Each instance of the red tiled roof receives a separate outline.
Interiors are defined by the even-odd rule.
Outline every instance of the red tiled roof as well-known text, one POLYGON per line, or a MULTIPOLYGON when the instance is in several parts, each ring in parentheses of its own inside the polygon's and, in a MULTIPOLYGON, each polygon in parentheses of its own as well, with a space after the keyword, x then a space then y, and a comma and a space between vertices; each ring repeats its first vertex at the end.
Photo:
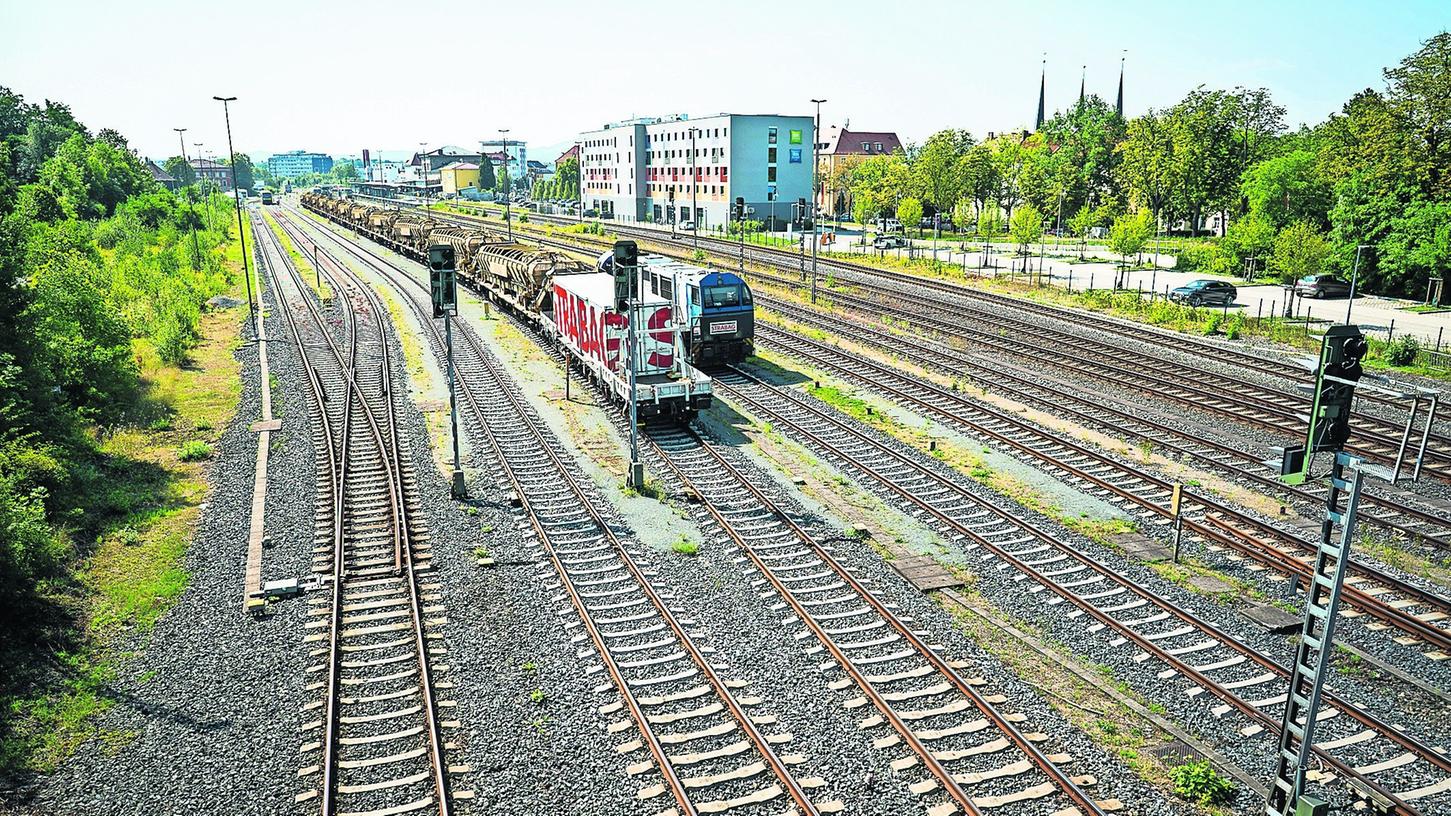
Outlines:
POLYGON ((880 132, 852 131, 835 128, 829 133, 822 154, 834 154, 838 155, 851 154, 889 154, 902 147, 900 140, 894 132, 880 132), (871 145, 870 151, 863 150, 861 145, 865 142, 871 145), (881 150, 877 151, 876 144, 881 143, 881 150))

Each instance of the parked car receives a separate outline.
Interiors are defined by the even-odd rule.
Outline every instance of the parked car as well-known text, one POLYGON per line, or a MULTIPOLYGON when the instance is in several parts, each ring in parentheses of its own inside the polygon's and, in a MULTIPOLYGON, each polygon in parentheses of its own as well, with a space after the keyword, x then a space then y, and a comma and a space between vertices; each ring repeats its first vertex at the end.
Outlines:
POLYGON ((1237 299, 1237 289, 1228 282, 1206 279, 1199 279, 1174 289, 1169 294, 1170 300, 1192 306, 1209 305, 1230 305, 1237 299))
POLYGON ((686 220, 678 223, 678 229, 682 231, 694 231, 696 228, 694 220, 686 220))
POLYGON ((1331 297, 1349 297, 1351 287, 1349 283, 1329 274, 1307 275, 1296 281, 1294 288, 1297 295, 1316 299, 1331 297))
POLYGON ((873 242, 873 248, 879 250, 885 250, 908 246, 909 242, 902 236, 898 235, 884 235, 876 238, 873 242))

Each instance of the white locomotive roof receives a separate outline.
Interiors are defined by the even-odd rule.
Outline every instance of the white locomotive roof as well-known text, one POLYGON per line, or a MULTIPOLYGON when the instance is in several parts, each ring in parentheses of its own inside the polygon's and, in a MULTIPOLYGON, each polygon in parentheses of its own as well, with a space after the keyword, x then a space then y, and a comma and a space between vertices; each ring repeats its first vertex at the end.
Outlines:
MULTIPOLYGON (((558 275, 553 278, 554 284, 581 297, 591 304, 597 304, 599 308, 614 309, 614 277, 606 273, 588 273, 581 274, 558 275)), ((652 293, 646 288, 642 293, 641 306, 668 305, 668 300, 652 293)))

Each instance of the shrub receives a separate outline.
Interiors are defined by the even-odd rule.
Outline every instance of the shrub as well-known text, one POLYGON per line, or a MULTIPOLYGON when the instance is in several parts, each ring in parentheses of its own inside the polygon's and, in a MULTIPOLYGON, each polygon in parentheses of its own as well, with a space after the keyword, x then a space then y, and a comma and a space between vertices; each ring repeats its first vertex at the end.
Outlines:
POLYGON ((1387 363, 1397 366, 1406 366, 1413 365, 1421 349, 1421 343, 1412 335, 1403 335, 1385 346, 1384 357, 1387 363))
POLYGON ((684 555, 696 555, 698 552, 698 544, 683 537, 671 544, 671 549, 676 553, 684 555))
POLYGON ((1222 314, 1217 312, 1211 312, 1204 324, 1202 332, 1206 336, 1218 333, 1223 322, 1222 314))
POLYGON ((1234 788, 1231 782, 1220 775, 1206 759, 1183 764, 1171 769, 1169 773, 1174 785, 1174 793, 1185 800, 1203 805, 1213 805, 1225 803, 1233 796, 1234 788))
POLYGON ((1227 323, 1223 330, 1226 338, 1233 340, 1241 337, 1245 329, 1246 324, 1246 320, 1243 313, 1236 313, 1227 323))
POLYGON ((178 455, 181 461, 190 462, 203 460, 211 457, 213 452, 211 447, 207 442, 200 440, 191 440, 186 442, 182 445, 178 455))

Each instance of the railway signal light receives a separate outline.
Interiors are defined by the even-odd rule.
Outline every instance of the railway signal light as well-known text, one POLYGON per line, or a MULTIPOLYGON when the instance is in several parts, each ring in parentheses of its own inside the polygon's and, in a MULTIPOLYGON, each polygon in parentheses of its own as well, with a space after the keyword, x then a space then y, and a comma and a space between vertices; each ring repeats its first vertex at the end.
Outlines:
POLYGON ((1328 329, 1323 339, 1315 383, 1310 389, 1312 401, 1305 444, 1283 449, 1280 465, 1281 479, 1290 484, 1302 484, 1307 478, 1310 458, 1317 452, 1342 452, 1351 432, 1350 418, 1355 388, 1363 373, 1362 360, 1369 347, 1356 325, 1337 325, 1328 329))
POLYGON ((428 254, 434 318, 457 314, 455 251, 450 244, 436 244, 429 247, 428 254))
POLYGON ((731 220, 743 221, 745 218, 745 199, 742 197, 736 197, 731 210, 731 220))
POLYGON ((638 248, 636 242, 623 240, 615 243, 613 249, 613 266, 616 308, 619 312, 624 313, 628 311, 635 278, 634 272, 638 264, 638 248))

